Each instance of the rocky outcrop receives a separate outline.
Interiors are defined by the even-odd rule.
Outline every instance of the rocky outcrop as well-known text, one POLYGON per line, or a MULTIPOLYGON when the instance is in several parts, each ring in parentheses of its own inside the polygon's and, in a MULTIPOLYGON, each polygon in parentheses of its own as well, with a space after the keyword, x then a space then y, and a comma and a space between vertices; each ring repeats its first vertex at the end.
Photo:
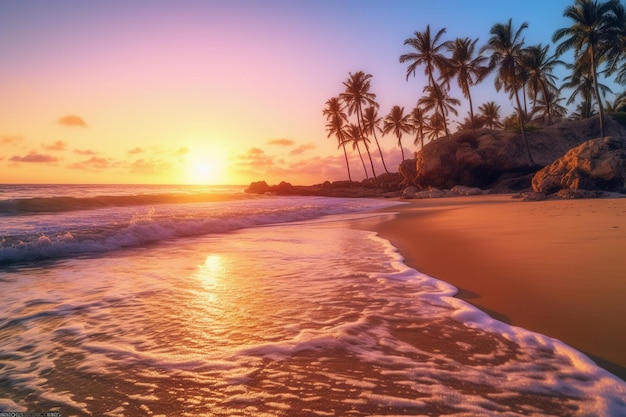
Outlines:
MULTIPOLYGON (((570 149, 597 135, 599 127, 597 117, 580 121, 568 121, 555 125, 529 132, 527 136, 535 165, 530 165, 524 148, 522 136, 516 132, 481 129, 474 134, 468 131, 456 133, 449 138, 440 138, 428 144, 418 154, 416 162, 416 175, 415 184, 421 188, 435 187, 448 189, 458 185, 488 189, 494 188, 501 192, 530 190, 532 175, 542 167, 550 164, 570 149)), ((624 135, 624 128, 607 117, 607 130, 610 135, 624 135)))
POLYGON ((407 187, 416 185, 417 173, 416 159, 408 159, 401 162, 398 169, 398 174, 400 174, 402 178, 402 186, 407 187))
MULTIPOLYGON (((626 135, 589 140, 570 150, 563 156, 539 171, 532 179, 532 187, 534 191, 546 194, 560 193, 569 198, 577 197, 570 192, 582 190, 591 191, 605 191, 621 193, 626 193, 626 135)), ((577 193, 584 197, 588 195, 577 193)))

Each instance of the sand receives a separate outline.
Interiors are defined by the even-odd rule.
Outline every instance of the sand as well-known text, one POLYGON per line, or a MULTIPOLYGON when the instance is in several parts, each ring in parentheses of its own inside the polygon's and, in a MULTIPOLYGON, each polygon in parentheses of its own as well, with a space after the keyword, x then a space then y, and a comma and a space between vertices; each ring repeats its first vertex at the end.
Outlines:
POLYGON ((397 247, 408 265, 424 273, 452 284, 460 290, 458 296, 487 312, 499 320, 556 338, 585 353, 600 365, 621 378, 626 380, 626 198, 567 200, 528 202, 513 199, 510 195, 497 195, 419 200, 387 209, 397 215, 358 226, 374 231, 397 247))

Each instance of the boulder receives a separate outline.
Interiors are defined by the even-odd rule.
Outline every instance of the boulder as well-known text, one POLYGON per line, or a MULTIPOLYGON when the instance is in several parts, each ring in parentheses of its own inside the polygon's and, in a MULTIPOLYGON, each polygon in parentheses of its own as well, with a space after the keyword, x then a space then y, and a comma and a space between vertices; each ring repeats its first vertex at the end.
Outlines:
POLYGON ((270 191, 270 188, 266 182, 267 181, 255 181, 257 182, 253 182, 244 190, 246 193, 255 194, 263 194, 270 191))
POLYGON ((408 159, 401 162, 398 168, 398 173, 402 178, 402 186, 407 187, 412 185, 416 185, 417 172, 416 159, 408 159))
MULTIPOLYGON (((532 186, 534 191, 549 194, 557 193, 562 190, 572 190, 605 191, 621 193, 626 193, 626 135, 622 136, 610 136, 589 140, 570 150, 563 156, 541 170, 533 177, 532 186)), ((562 192, 564 196, 574 197, 574 193, 562 192)))
POLYGON ((403 190, 402 195, 405 199, 411 199, 415 198, 415 194, 418 192, 418 188, 414 186, 409 186, 403 190))
MULTIPOLYGON (((528 179, 530 174, 551 163, 570 149, 597 135, 598 127, 598 118, 574 121, 567 121, 527 133, 530 150, 536 165, 531 165, 527 157, 521 134, 509 131, 495 131, 483 128, 476 131, 476 135, 467 131, 457 133, 447 138, 440 138, 427 144, 417 155, 415 185, 423 189, 431 186, 450 189, 456 185, 462 185, 484 189, 497 188, 503 191, 521 191, 530 186, 528 179), (507 184, 498 184, 502 180, 507 184), (524 178, 518 182, 516 178, 524 178)), ((605 125, 610 135, 621 135, 626 133, 623 127, 608 117, 605 125)))
POLYGON ((455 185, 450 191, 455 194, 462 196, 481 195, 484 193, 482 189, 475 187, 469 187, 461 185, 455 185))

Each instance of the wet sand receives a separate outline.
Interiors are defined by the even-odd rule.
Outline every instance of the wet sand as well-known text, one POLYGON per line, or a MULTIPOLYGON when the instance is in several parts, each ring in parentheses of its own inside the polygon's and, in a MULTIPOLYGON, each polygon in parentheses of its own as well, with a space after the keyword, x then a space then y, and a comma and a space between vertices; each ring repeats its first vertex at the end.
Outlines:
POLYGON ((499 320, 559 339, 585 353, 600 365, 621 378, 626 379, 626 234, 626 198, 540 201, 526 202, 513 199, 508 195, 499 195, 417 200, 385 210, 398 213, 379 222, 363 223, 357 226, 375 231, 398 248, 408 265, 422 272, 452 284, 460 290, 458 296, 487 312, 499 320))

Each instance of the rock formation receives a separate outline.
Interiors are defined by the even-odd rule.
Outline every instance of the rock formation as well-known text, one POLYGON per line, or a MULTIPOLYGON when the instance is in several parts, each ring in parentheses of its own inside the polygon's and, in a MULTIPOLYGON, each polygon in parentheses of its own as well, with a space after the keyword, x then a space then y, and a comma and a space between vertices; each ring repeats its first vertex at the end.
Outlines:
MULTIPOLYGON (((530 189, 532 174, 542 167, 551 163, 563 155, 570 149, 597 135, 598 127, 597 117, 580 121, 566 121, 559 124, 528 132, 528 140, 535 165, 530 165, 525 152, 521 135, 515 132, 480 129, 474 134, 468 131, 456 133, 449 138, 440 138, 428 144, 418 154, 416 164, 417 174, 415 183, 422 189, 430 186, 449 189, 456 185, 461 185, 485 189, 496 188, 498 192, 516 191, 530 189)), ((616 122, 607 117, 607 130, 610 135, 622 135, 626 131, 616 122)))
POLYGON ((567 190, 576 191, 582 190, 593 191, 599 190, 613 192, 626 193, 626 135, 624 136, 611 136, 589 140, 570 150, 563 156, 539 171, 532 179, 532 186, 534 191, 549 194, 561 192, 563 196, 576 197, 567 190))

